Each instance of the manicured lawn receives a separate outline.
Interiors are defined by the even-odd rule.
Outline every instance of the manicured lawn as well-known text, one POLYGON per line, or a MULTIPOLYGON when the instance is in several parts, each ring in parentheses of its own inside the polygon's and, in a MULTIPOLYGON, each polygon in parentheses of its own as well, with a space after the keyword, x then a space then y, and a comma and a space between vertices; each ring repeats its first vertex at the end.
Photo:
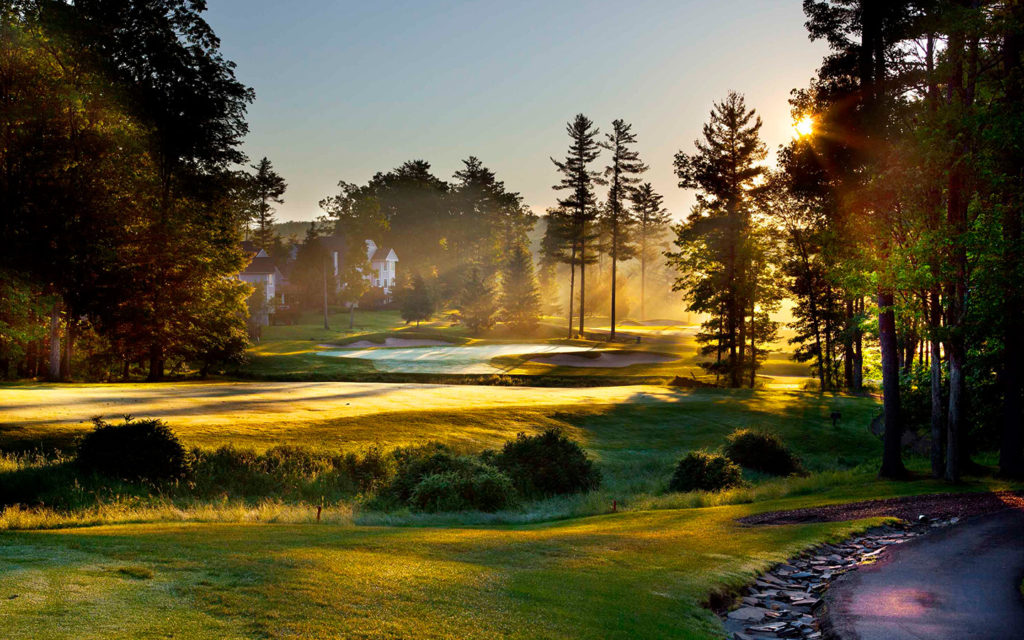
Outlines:
POLYGON ((817 540, 851 531, 853 524, 750 528, 738 526, 732 519, 753 510, 746 506, 611 515, 539 525, 481 528, 396 528, 317 525, 149 524, 0 534, 0 550, 6 560, 0 570, 0 599, 6 638, 80 638, 207 637, 334 638, 720 638, 716 619, 699 605, 713 589, 742 583, 760 569, 817 540), (132 577, 150 570, 153 578, 132 577))
MULTIPOLYGON (((718 622, 701 604, 713 593, 743 584, 759 571, 814 543, 847 534, 867 522, 763 527, 739 526, 734 518, 758 511, 950 489, 940 481, 881 482, 872 473, 881 446, 866 427, 879 408, 872 398, 776 391, 678 390, 662 387, 543 388, 330 383, 170 383, 157 385, 9 385, 0 387, 0 448, 66 444, 88 426, 79 421, 96 414, 164 417, 187 444, 206 447, 227 443, 262 448, 284 443, 343 450, 441 440, 468 451, 497 446, 518 432, 561 426, 594 456, 606 478, 602 489, 584 496, 535 503, 513 514, 353 514, 351 504, 327 505, 323 524, 314 524, 314 505, 299 504, 254 513, 231 505, 212 504, 186 512, 169 505, 147 512, 128 503, 80 520, 55 518, 31 526, 64 526, 76 522, 125 522, 129 524, 0 532, 0 613, 4 638, 334 638, 721 638, 718 622), (755 486, 721 494, 667 494, 664 488, 673 463, 686 449, 719 446, 734 428, 747 426, 776 430, 817 474, 807 479, 769 481, 751 476, 755 486), (844 416, 836 429, 827 416, 837 409, 844 416), (622 512, 610 514, 612 499, 622 512)), ((975 480, 959 489, 1000 488, 992 480, 975 480)))
POLYGON ((71 385, 51 384, 0 386, 0 448, 64 445, 91 427, 88 420, 97 414, 113 420, 124 414, 165 419, 186 444, 209 447, 227 443, 262 448, 283 443, 344 450, 378 444, 389 446, 439 440, 470 451, 497 446, 520 431, 533 431, 561 425, 599 457, 608 462, 659 451, 670 457, 690 448, 718 446, 731 429, 748 426, 777 430, 802 453, 822 458, 822 466, 831 466, 843 454, 858 462, 878 453, 878 441, 868 433, 867 426, 879 409, 871 398, 816 393, 709 389, 689 390, 652 386, 554 388, 357 383, 196 382, 192 383, 71 385), (833 430, 828 415, 837 409, 844 414, 838 429, 833 430))

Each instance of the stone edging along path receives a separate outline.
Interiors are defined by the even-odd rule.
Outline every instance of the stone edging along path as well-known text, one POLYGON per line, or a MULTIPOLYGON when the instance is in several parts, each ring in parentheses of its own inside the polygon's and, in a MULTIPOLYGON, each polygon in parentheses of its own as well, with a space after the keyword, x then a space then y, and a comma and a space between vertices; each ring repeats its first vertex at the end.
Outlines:
POLYGON ((958 515, 946 520, 932 521, 925 517, 913 525, 888 525, 872 528, 843 542, 834 544, 827 543, 810 548, 787 562, 776 566, 743 590, 740 608, 722 613, 723 625, 732 640, 764 640, 786 638, 818 640, 826 637, 816 614, 820 611, 821 597, 835 578, 862 565, 874 563, 883 555, 887 547, 899 544, 938 528, 954 525, 960 521, 958 515))
POLYGON ((746 525, 772 525, 851 520, 884 516, 900 518, 900 523, 873 528, 839 543, 818 545, 773 568, 743 590, 740 608, 720 614, 732 640, 769 640, 781 638, 798 638, 813 640, 830 637, 822 625, 822 596, 835 578, 860 566, 878 561, 888 548, 943 527, 953 526, 965 518, 1010 508, 1024 509, 1024 497, 1018 492, 988 492, 927 494, 757 514, 740 519, 746 525))

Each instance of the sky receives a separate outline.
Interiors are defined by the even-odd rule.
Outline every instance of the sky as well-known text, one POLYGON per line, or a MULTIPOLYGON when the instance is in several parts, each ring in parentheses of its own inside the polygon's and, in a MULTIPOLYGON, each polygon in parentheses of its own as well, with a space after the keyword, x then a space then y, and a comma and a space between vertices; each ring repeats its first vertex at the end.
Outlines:
POLYGON ((555 0, 453 1, 210 0, 206 18, 221 39, 224 56, 237 64, 236 75, 257 94, 248 116, 250 131, 243 148, 253 162, 266 155, 289 184, 279 220, 310 220, 320 215, 318 201, 337 192, 338 180, 360 183, 409 159, 428 160, 437 176, 448 180, 464 158, 474 154, 539 214, 559 197, 551 187, 558 179, 549 157, 563 157, 568 146, 565 123, 582 111, 605 132, 616 117, 632 123, 642 158, 651 168, 645 176, 663 196, 673 216, 685 217, 694 196, 678 188, 671 161, 678 150, 690 152, 713 103, 735 89, 763 116, 762 136, 772 151, 793 136, 787 99, 792 88, 806 86, 826 51, 823 43, 808 41, 799 0, 555 0))

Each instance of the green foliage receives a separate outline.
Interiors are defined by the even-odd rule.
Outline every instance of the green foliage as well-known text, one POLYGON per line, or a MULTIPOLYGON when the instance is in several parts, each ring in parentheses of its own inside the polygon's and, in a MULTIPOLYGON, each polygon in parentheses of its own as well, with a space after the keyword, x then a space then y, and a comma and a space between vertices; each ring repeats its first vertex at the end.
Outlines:
POLYGON ((168 426, 161 421, 152 419, 133 420, 126 416, 122 424, 110 424, 99 418, 94 419, 95 429, 84 437, 78 445, 76 463, 85 473, 94 473, 121 480, 159 482, 184 478, 189 469, 189 458, 184 447, 168 426))
POLYGON ((785 445, 780 436, 774 433, 747 429, 740 429, 729 434, 724 450, 725 455, 733 461, 743 467, 768 474, 785 476, 805 473, 801 462, 785 445))
POLYGON ((702 491, 718 491, 743 485, 742 472, 739 466, 726 457, 722 455, 705 451, 691 451, 682 459, 678 463, 669 484, 669 490, 677 492, 702 491))
POLYGON ((409 505, 416 509, 429 512, 446 511, 478 510, 486 512, 492 512, 513 507, 517 501, 517 495, 510 478, 491 466, 481 464, 461 471, 451 471, 426 475, 415 485, 409 499, 409 505))
POLYGON ((263 157, 258 164, 251 167, 255 172, 247 175, 248 184, 246 186, 248 204, 247 211, 247 225, 253 228, 253 239, 256 246, 269 252, 275 243, 276 234, 273 204, 283 204, 283 195, 287 188, 286 182, 275 170, 267 157, 263 157))
POLYGON ((458 309, 461 321, 473 334, 489 329, 494 325, 497 308, 494 289, 483 276, 480 268, 474 265, 470 270, 462 289, 459 299, 458 309))
POLYGON ((401 318, 407 322, 414 322, 418 325, 422 321, 428 320, 435 314, 435 301, 422 276, 417 273, 412 280, 411 286, 401 293, 401 318))
POLYGON ((599 487, 601 483, 601 472, 597 469, 578 443, 570 439, 558 428, 550 428, 538 435, 517 434, 516 439, 507 442, 499 452, 486 455, 485 459, 508 475, 522 495, 530 497, 541 497, 590 491, 599 487))
POLYGON ((528 332, 534 329, 538 323, 540 312, 540 299, 534 274, 533 259, 528 249, 521 244, 514 247, 503 266, 502 275, 501 318, 516 331, 528 332))

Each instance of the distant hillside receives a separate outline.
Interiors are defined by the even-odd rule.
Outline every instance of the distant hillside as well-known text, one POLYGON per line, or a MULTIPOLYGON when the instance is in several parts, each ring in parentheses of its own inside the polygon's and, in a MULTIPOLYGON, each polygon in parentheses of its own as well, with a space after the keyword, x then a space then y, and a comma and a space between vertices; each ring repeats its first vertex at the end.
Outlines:
POLYGON ((283 238, 294 237, 299 240, 303 239, 312 224, 310 221, 289 221, 274 224, 273 227, 277 234, 283 238))

